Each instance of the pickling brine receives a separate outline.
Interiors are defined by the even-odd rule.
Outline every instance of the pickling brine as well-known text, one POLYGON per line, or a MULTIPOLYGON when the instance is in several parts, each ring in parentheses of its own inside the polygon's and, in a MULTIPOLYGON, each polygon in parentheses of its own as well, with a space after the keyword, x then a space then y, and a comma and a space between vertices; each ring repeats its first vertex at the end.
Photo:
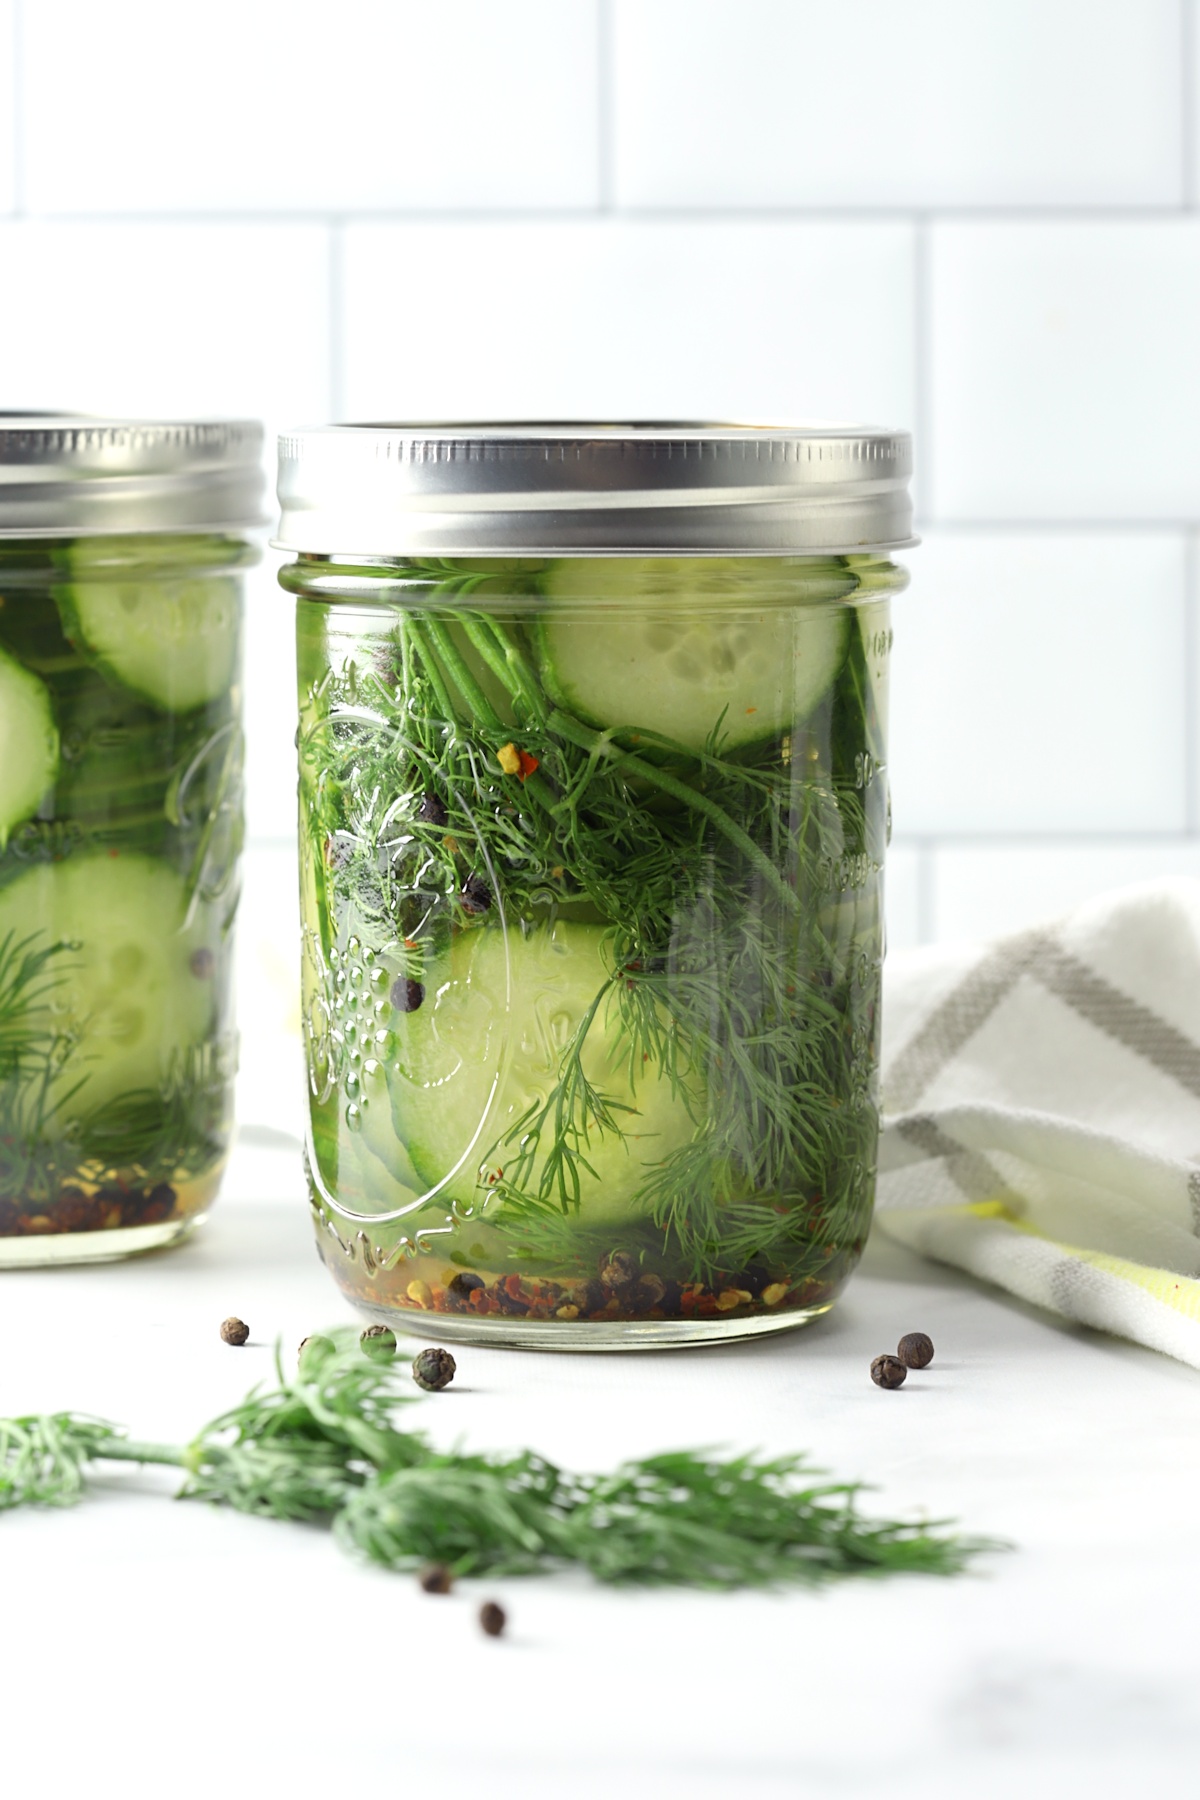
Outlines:
POLYGON ((440 1333, 527 1342, 677 1341, 779 1328, 827 1310, 863 1251, 874 1194, 883 861, 889 821, 885 759, 889 597, 906 579, 883 555, 340 559, 303 555, 283 573, 298 602, 304 1018, 311 1115, 309 1170, 321 1253, 347 1293, 377 1317, 400 1312, 440 1333))

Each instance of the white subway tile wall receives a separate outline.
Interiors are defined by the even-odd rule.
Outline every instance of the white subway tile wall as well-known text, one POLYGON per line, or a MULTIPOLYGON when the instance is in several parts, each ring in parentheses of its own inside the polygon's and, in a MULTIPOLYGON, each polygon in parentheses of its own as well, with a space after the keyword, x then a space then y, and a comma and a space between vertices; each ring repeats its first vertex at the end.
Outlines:
POLYGON ((1196 518, 1200 490, 1200 215, 1168 217, 1039 221, 956 220, 935 223, 930 233, 929 322, 932 454, 924 475, 930 507, 938 519, 999 519, 1183 521, 1196 518))
POLYGON ((1143 532, 1014 531, 1002 534, 932 529, 913 558, 917 579, 898 607, 889 740, 895 829, 930 836, 951 832, 977 838, 1006 833, 1185 833, 1188 821, 1187 671, 1180 652, 1186 636, 1185 547, 1177 533, 1143 532))
MULTIPOLYGON (((1200 0, 547 0, 213 0, 194 10, 135 0, 0 0, 0 407, 262 415, 271 426, 335 417, 586 416, 864 417, 916 430, 923 547, 911 554, 914 588, 898 602, 893 754, 896 838, 889 885, 892 945, 1013 928, 1106 884, 1200 867, 1200 0)), ((294 912, 294 680, 289 611, 269 556, 254 580, 248 639, 250 831, 242 960, 252 1018, 280 1022, 291 1004, 280 946, 294 912)))
POLYGON ((26 0, 23 10, 26 202, 32 211, 55 215, 257 213, 459 208, 593 208, 598 200, 597 0, 337 0, 208 0, 197 8, 164 7, 160 0, 26 0))
POLYGON ((788 419, 798 416, 912 418, 914 410, 914 233, 906 223, 597 220, 355 224, 345 227, 341 388, 348 417, 715 417, 788 419))
POLYGON ((840 0, 833 6, 793 0, 614 0, 616 199, 629 207, 929 207, 1178 205, 1182 199, 1181 118, 1175 99, 1180 53, 1178 0, 904 0, 840 0))

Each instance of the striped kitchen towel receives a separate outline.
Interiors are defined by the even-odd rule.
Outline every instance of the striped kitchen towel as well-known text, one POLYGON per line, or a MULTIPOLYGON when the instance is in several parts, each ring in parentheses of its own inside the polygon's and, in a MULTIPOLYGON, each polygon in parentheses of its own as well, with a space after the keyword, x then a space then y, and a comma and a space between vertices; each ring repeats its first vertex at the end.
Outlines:
POLYGON ((885 980, 882 1130, 877 1226, 892 1237, 1073 1320, 1122 1335, 1200 1367, 1200 882, 1178 879, 1119 891, 1096 899, 1054 922, 984 946, 938 946, 889 958, 885 980))

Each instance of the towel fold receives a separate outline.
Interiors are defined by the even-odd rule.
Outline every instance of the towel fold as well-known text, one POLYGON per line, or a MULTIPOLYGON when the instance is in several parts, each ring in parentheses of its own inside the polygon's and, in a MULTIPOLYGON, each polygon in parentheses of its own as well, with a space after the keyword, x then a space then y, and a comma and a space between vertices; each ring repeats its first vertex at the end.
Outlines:
POLYGON ((1200 1367, 1200 882, 1178 879, 1106 894, 1052 923, 982 946, 938 946, 890 958, 886 969, 878 1228, 892 1237, 1076 1321, 1117 1333, 1200 1367))

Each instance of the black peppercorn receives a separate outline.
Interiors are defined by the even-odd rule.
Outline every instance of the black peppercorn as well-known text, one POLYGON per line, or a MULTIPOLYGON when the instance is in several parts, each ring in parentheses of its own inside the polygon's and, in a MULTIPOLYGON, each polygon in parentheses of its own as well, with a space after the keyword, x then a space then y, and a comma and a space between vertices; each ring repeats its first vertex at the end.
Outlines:
POLYGON ((439 1391, 449 1384, 456 1372, 455 1360, 449 1352, 441 1348, 427 1348, 419 1353, 412 1364, 412 1376, 417 1385, 427 1391, 439 1391))
POLYGON ((246 1343, 250 1335, 248 1326, 241 1320, 235 1317, 229 1317, 224 1320, 220 1327, 220 1335, 224 1343, 235 1346, 241 1346, 246 1343))
POLYGON ((424 1002, 425 992, 423 985, 414 978, 401 976, 393 982, 390 992, 391 1003, 398 1010, 406 1012, 416 1012, 424 1002))
POLYGON ((495 1602, 489 1601, 480 1606, 479 1620, 482 1630, 491 1637, 499 1637, 505 1629, 506 1616, 502 1608, 495 1602))
POLYGON ((448 1290, 458 1298, 465 1299, 473 1292, 485 1286, 483 1278, 472 1272, 464 1271, 456 1274, 448 1284, 448 1290))
POLYGON ((421 800, 416 816, 419 821, 441 827, 446 825, 448 818, 446 808, 437 794, 427 790, 421 800))
POLYGON ((443 1564, 429 1564, 418 1573, 418 1582, 423 1591, 430 1594, 445 1595, 451 1592, 453 1584, 452 1572, 443 1564))
POLYGON ((360 1335, 360 1347, 364 1354, 377 1361, 390 1360, 395 1354, 397 1343, 395 1334, 388 1325, 376 1324, 366 1328, 360 1335))
POLYGON ((463 910, 470 914, 481 914, 490 909, 492 902, 491 890, 478 875, 472 874, 467 877, 459 897, 463 910))
POLYGON ((934 1348, 932 1341, 926 1334, 919 1332, 906 1333, 900 1340, 896 1352, 900 1362, 910 1369, 923 1369, 933 1360, 934 1348))
POLYGON ((889 1354, 882 1354, 873 1359, 870 1370, 872 1380, 881 1387, 891 1389, 899 1388, 906 1379, 907 1369, 897 1358, 889 1354))

